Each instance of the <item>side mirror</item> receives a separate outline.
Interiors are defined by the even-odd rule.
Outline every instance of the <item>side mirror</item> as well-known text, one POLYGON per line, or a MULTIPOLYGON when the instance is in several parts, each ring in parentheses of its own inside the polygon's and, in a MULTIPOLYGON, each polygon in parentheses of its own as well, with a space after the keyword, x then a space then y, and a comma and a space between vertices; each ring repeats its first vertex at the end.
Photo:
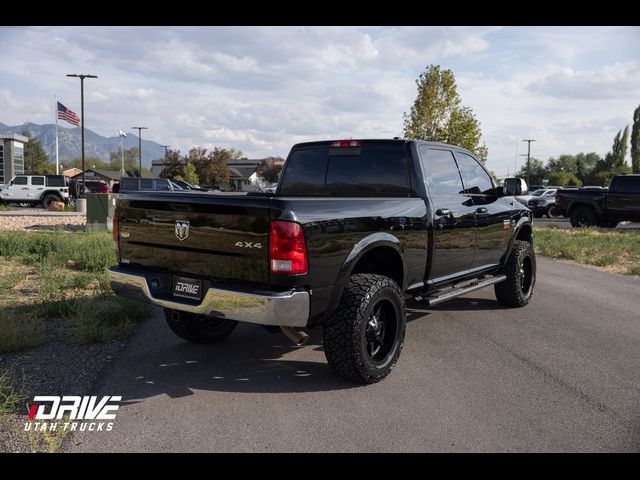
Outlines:
POLYGON ((523 179, 517 178, 507 178, 504 182, 504 186, 503 188, 504 192, 504 196, 513 196, 526 194, 528 192, 528 188, 526 183, 523 179))

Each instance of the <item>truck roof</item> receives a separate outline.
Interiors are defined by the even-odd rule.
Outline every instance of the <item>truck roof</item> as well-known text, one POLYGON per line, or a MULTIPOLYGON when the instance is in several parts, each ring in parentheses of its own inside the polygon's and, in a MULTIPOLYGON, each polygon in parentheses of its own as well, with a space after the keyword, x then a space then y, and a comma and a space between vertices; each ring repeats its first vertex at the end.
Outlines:
POLYGON ((455 145, 439 142, 409 139, 403 139, 395 138, 393 139, 341 139, 304 142, 296 144, 291 149, 299 148, 318 147, 331 145, 340 142, 358 142, 362 145, 376 145, 380 146, 387 145, 402 145, 408 143, 414 143, 418 145, 440 146, 441 147, 453 148, 474 155, 466 149, 455 145))

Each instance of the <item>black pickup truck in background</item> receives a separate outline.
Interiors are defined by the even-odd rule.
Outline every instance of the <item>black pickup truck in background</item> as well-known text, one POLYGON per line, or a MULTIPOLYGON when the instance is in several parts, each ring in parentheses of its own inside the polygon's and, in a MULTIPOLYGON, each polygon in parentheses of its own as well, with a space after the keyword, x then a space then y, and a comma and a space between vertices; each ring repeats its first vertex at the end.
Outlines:
POLYGON ((621 175, 612 178, 609 188, 600 190, 588 189, 560 189, 556 194, 556 205, 565 216, 569 217, 572 227, 587 227, 591 226, 614 227, 621 221, 640 221, 640 175, 621 175))
POLYGON ((113 290, 121 295, 163 306, 168 326, 180 337, 196 343, 215 343, 227 337, 240 321, 280 329, 300 345, 307 335, 300 328, 323 327, 323 347, 330 366, 345 378, 368 384, 384 379, 396 363, 404 342, 406 318, 405 298, 414 298, 430 306, 493 284, 498 302, 511 308, 528 305, 534 290, 536 269, 530 211, 513 198, 522 189, 519 179, 509 179, 504 188, 496 186, 484 167, 468 151, 451 145, 407 140, 346 140, 304 143, 293 146, 274 194, 216 195, 193 191, 120 193, 114 220, 114 241, 119 264, 109 270, 113 290))

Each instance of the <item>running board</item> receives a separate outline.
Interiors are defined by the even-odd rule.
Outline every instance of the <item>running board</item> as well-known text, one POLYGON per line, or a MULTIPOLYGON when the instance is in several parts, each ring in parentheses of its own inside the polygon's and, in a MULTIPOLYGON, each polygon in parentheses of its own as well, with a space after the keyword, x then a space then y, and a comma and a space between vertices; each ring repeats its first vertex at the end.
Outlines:
POLYGON ((492 276, 477 281, 467 286, 463 287, 455 288, 440 295, 436 295, 432 296, 428 295, 418 295, 413 298, 418 301, 426 301, 429 306, 433 306, 474 291, 506 280, 506 275, 498 275, 496 276, 492 276))

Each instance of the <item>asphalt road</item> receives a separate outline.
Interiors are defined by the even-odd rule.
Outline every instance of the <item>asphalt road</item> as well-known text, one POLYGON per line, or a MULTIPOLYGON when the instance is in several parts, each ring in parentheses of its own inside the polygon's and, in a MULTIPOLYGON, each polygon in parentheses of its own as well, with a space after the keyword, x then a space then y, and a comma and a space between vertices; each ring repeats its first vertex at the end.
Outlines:
POLYGON ((158 314, 140 327, 130 345, 98 384, 97 395, 122 395, 127 404, 120 408, 113 431, 74 434, 65 449, 75 451, 217 451, 286 452, 311 451, 640 451, 640 280, 570 264, 539 258, 538 277, 534 300, 524 309, 504 309, 498 305, 490 288, 428 310, 413 302, 403 353, 396 368, 386 380, 373 386, 355 386, 334 376, 324 360, 319 332, 314 332, 310 345, 295 348, 281 334, 271 334, 258 327, 243 326, 219 346, 193 346, 172 335, 158 314))

